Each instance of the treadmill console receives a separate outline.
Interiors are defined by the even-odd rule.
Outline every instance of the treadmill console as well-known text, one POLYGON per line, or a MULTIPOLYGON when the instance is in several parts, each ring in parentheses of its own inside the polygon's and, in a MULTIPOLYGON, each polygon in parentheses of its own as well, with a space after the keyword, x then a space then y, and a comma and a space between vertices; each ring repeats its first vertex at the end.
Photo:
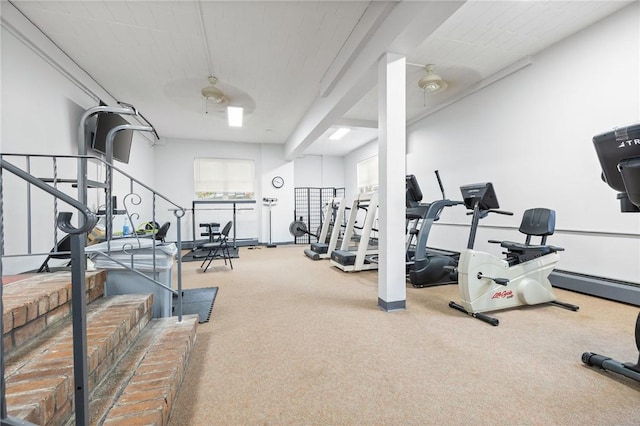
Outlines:
POLYGON ((593 142, 602 170, 601 177, 611 188, 619 192, 617 198, 621 200, 621 212, 640 212, 640 123, 616 128, 593 137, 593 142))

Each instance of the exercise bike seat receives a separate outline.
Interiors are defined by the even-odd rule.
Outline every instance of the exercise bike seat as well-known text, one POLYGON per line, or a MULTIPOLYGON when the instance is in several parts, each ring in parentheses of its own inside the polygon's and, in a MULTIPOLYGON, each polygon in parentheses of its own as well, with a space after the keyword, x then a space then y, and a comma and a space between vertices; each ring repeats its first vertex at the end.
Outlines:
POLYGON ((520 232, 526 235, 526 239, 524 243, 505 241, 489 240, 490 243, 499 243, 502 247, 507 249, 505 254, 510 265, 521 263, 552 253, 565 250, 564 248, 546 244, 546 238, 554 233, 555 227, 555 211, 550 209, 542 208, 533 208, 525 211, 519 229, 520 232), (542 238, 540 244, 531 244, 531 236, 538 236, 542 238))

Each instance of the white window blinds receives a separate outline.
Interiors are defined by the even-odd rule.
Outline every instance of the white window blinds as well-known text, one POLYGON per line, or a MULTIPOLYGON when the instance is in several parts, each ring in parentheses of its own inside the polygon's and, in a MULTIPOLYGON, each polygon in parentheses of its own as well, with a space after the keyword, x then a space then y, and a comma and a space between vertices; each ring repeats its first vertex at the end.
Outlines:
POLYGON ((359 162, 357 165, 357 184, 360 192, 368 192, 376 190, 378 187, 378 156, 374 156, 359 162))
POLYGON ((231 159, 197 158, 194 161, 194 182, 196 199, 254 199, 255 189, 255 166, 253 160, 231 159))

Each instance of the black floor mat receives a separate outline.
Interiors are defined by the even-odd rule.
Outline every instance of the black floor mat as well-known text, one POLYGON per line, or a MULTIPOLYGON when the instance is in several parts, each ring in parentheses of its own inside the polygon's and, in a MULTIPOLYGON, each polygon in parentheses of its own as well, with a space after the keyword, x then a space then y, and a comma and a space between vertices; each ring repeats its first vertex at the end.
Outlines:
MULTIPOLYGON (((195 251, 191 251, 182 256, 182 261, 185 262, 198 261, 203 262, 209 250, 197 249, 195 251)), ((239 258, 238 249, 233 247, 229 247, 229 254, 231 258, 239 258)), ((216 259, 221 259, 223 254, 219 253, 216 255, 216 259)))
MULTIPOLYGON (((183 308, 182 315, 199 314, 199 323, 204 323, 209 321, 213 308, 216 296, 218 291, 218 287, 213 287, 209 288, 187 289, 183 290, 183 308)), ((179 313, 176 305, 178 298, 174 295, 173 299, 174 309, 173 315, 177 315, 179 313)))

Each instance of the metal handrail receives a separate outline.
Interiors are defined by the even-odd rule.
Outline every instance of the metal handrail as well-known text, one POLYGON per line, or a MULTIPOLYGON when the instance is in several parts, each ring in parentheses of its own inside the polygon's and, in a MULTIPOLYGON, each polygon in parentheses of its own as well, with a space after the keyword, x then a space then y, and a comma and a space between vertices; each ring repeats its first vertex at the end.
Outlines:
MULTIPOLYGON (((0 159, 6 156, 19 157, 25 157, 29 160, 32 158, 50 158, 54 160, 63 158, 70 159, 74 159, 93 160, 104 165, 108 169, 112 171, 109 175, 113 176, 113 170, 130 180, 131 190, 135 184, 148 191, 153 194, 154 200, 154 211, 152 219, 155 221, 155 202, 157 197, 163 200, 175 208, 170 209, 177 221, 177 244, 178 254, 182 251, 181 223, 181 219, 186 213, 186 209, 170 199, 121 169, 98 157, 87 155, 62 155, 40 154, 0 153, 0 159)), ((177 277, 178 299, 178 320, 182 322, 182 302, 181 298, 182 290, 182 273, 181 256, 178 255, 177 262, 177 266, 178 272, 177 277)), ((156 266, 156 245, 151 246, 153 254, 153 270, 155 276, 156 266)), ((107 231, 107 253, 111 252, 110 244, 111 240, 111 235, 107 231)), ((30 174, 9 163, 8 164, 21 173, 25 175, 32 176, 30 174)), ((64 198, 62 200, 67 202, 71 201, 78 202, 71 197, 63 193, 64 198)), ((107 230, 112 227, 110 222, 112 216, 107 213, 107 230)), ((133 224, 132 216, 127 210, 127 219, 133 224)), ((69 252, 63 251, 57 251, 57 247, 53 252, 59 254, 64 254, 69 252)), ((111 187, 111 179, 107 176, 107 186, 111 187)), ((133 268, 124 265, 125 269, 136 272, 133 268)), ((107 204, 110 200, 110 191, 107 191, 107 204)), ((39 179, 35 178, 48 188, 52 188, 39 179)), ((36 255, 29 250, 28 255, 36 255)), ((4 257, 20 256, 18 255, 9 255, 4 257)), ((157 229, 154 229, 154 238, 157 231, 157 229)), ((30 165, 28 161, 27 168, 29 169, 30 165)), ((135 238, 140 242, 136 234, 135 238)), ((167 286, 161 286, 166 290, 167 286)), ((54 182, 57 180, 54 176, 54 182)))
POLYGON ((118 260, 114 258, 107 253, 100 251, 93 251, 90 253, 104 257, 110 261, 115 263, 125 269, 154 284, 168 291, 177 296, 179 292, 167 287, 162 283, 146 275, 131 267, 125 263, 118 260))
POLYGON ((106 166, 111 168, 142 187, 154 193, 161 198, 171 204, 179 210, 186 211, 186 209, 155 190, 116 166, 108 164, 103 158, 89 155, 61 155, 39 154, 8 153, 2 152, 0 155, 1 156, 31 157, 38 158, 57 158, 80 159, 94 160, 103 164, 106 166))
MULTIPOLYGON (((88 387, 87 366, 86 302, 85 259, 82 241, 86 238, 87 232, 94 227, 97 221, 97 216, 84 205, 71 197, 12 164, 0 158, 0 169, 8 171, 77 209, 83 217, 80 226, 76 228, 71 223, 72 212, 60 212, 57 219, 57 227, 71 235, 72 281, 72 310, 74 373, 74 396, 76 407, 76 418, 80 424, 88 424, 88 387)), ((5 393, 4 348, 0 342, 0 389, 2 395, 0 401, 0 418, 3 423, 11 424, 16 421, 8 418, 5 393)), ((2 284, 0 275, 0 311, 3 311, 2 294, 2 284)), ((0 329, 4 328, 0 317, 0 329)), ((4 237, 2 233, 2 246, 4 237)))
POLYGON ((76 208, 84 217, 84 224, 77 228, 70 224, 66 215, 62 222, 58 218, 58 226, 61 230, 70 234, 77 234, 86 233, 94 227, 97 221, 96 215, 86 205, 82 204, 72 197, 64 193, 49 185, 40 179, 30 174, 1 158, 0 159, 0 167, 25 180, 57 198, 76 208))
MULTIPOLYGON (((57 158, 77 159, 86 172, 86 160, 92 160, 105 165, 112 177, 114 170, 129 179, 132 194, 135 183, 153 194, 153 219, 155 222, 155 208, 156 198, 160 198, 173 206, 172 210, 177 222, 178 274, 177 290, 174 290, 102 252, 93 252, 108 258, 128 270, 141 276, 177 296, 178 321, 182 321, 182 273, 180 253, 182 249, 181 220, 185 214, 186 209, 117 167, 98 157, 87 155, 61 155, 0 153, 0 186, 1 184, 1 170, 5 169, 46 192, 76 208, 81 214, 77 228, 71 224, 72 213, 64 212, 58 214, 56 226, 70 235, 71 247, 72 281, 72 311, 74 350, 75 410, 76 425, 89 424, 86 327, 86 286, 85 279, 86 259, 84 247, 88 232, 95 226, 98 217, 84 203, 58 190, 55 186, 58 180, 55 162, 57 158), (31 157, 53 158, 54 164, 54 187, 29 173, 31 157), (5 156, 27 157, 27 172, 11 163, 4 160, 5 156)), ((0 399, 0 424, 12 424, 17 420, 7 416, 5 393, 4 351, 0 341, 0 390, 2 395, 0 399)), ((80 194, 85 193, 84 200, 86 204, 86 194, 87 178, 77 179, 80 194)), ((151 245, 153 250, 153 269, 155 277, 156 265, 156 243, 151 245)), ((4 234, 2 230, 0 248, 4 257, 4 234)), ((2 310, 2 284, 0 275, 0 311, 2 310)), ((0 217, 2 214, 2 196, 0 192, 0 217)), ((107 177, 106 186, 111 187, 112 180, 107 177)), ((31 251, 31 241, 29 241, 29 255, 33 255, 31 251)), ((127 211, 127 215, 130 222, 132 215, 127 211)), ((154 229, 154 242, 158 230, 154 229)), ((0 259, 0 274, 2 270, 2 263, 0 259)), ((0 317, 0 329, 2 329, 2 321, 0 317)), ((111 221, 111 216, 106 221, 111 221)))

